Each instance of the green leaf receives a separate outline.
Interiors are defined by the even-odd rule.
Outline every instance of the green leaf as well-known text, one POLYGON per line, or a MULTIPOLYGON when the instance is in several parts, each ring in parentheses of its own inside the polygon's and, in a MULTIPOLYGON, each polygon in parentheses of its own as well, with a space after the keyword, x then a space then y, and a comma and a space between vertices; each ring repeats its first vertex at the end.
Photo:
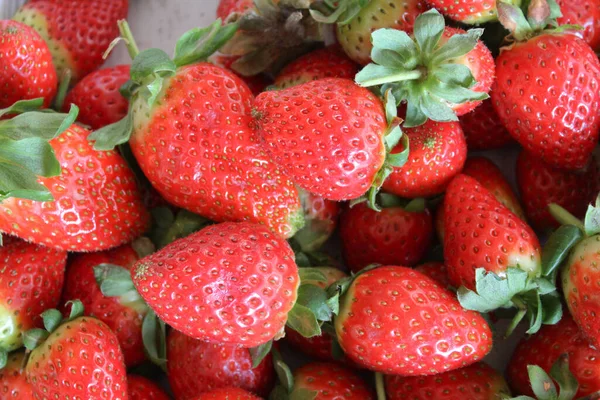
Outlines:
POLYGON ((152 48, 143 51, 138 54, 133 61, 131 67, 131 80, 140 84, 144 84, 148 77, 157 76, 162 77, 166 77, 174 75, 176 71, 176 66, 173 60, 161 49, 152 48))
POLYGON ((417 52, 417 48, 413 40, 406 32, 395 29, 378 29, 372 35, 373 49, 371 55, 373 62, 380 65, 392 68, 411 70, 417 66, 419 53, 417 52))
POLYGON ((581 230, 577 227, 572 225, 563 225, 553 232, 544 246, 542 252, 542 270, 544 276, 549 276, 559 269, 560 266, 567 257, 570 251, 583 237, 581 230))
POLYGON ((438 64, 450 59, 458 58, 467 54, 474 49, 483 33, 483 29, 472 29, 463 34, 458 34, 451 36, 445 44, 440 47, 434 52, 431 60, 432 64, 438 64))
POLYGON ((44 341, 45 341, 49 334, 46 330, 42 329, 35 328, 27 331, 23 333, 23 344, 27 350, 32 351, 40 345, 44 341))
POLYGON ((315 400, 319 394, 319 392, 303 388, 299 388, 301 389, 295 389, 290 393, 289 400, 315 400))
POLYGON ((512 33, 515 38, 520 41, 526 38, 529 33, 533 30, 524 15, 522 10, 517 6, 500 1, 497 4, 498 18, 503 26, 512 33))
POLYGON ((444 31, 445 23, 443 16, 435 9, 430 10, 421 14, 416 18, 414 26, 414 36, 422 53, 429 54, 427 53, 432 53, 438 44, 441 37, 444 31))
POLYGON ((133 112, 130 110, 126 116, 120 120, 112 124, 103 127, 93 132, 88 136, 88 140, 94 142, 94 149, 101 151, 113 150, 116 146, 128 142, 133 131, 133 112))
POLYGON ((320 325, 314 313, 309 308, 296 303, 288 315, 287 326, 296 331, 303 336, 308 338, 321 335, 321 330, 320 325))
POLYGON ((0 139, 0 164, 7 163, 17 165, 37 176, 50 177, 61 175, 61 167, 56 157, 53 149, 46 139, 34 137, 18 140, 0 139))
POLYGON ((407 70, 396 68, 392 68, 375 64, 370 64, 366 66, 356 75, 355 80, 358 85, 365 87, 370 87, 375 86, 407 80, 417 79, 422 76, 422 72, 417 70, 407 70))
POLYGON ((162 248, 178 239, 189 236, 191 234, 213 223, 206 218, 188 211, 186 210, 180 210, 173 221, 168 226, 168 220, 172 219, 172 214, 169 209, 167 212, 171 213, 169 217, 167 214, 160 217, 167 226, 159 227, 158 226, 153 239, 158 249, 162 248), (165 221, 164 218, 168 218, 165 221))
POLYGON ((308 268, 299 268, 298 271, 301 283, 309 282, 327 282, 327 279, 323 272, 318 268, 308 268))
POLYGON ((204 28, 195 28, 186 32, 177 42, 175 51, 174 60, 175 65, 179 67, 201 61, 204 61, 223 46, 226 42, 230 40, 236 32, 238 28, 238 24, 230 24, 223 26, 221 19, 217 19, 212 25, 204 28))
POLYGON ((546 325, 553 325, 557 323, 562 319, 563 313, 561 298, 559 293, 555 291, 556 292, 549 293, 545 295, 541 295, 541 301, 543 313, 543 318, 542 323, 546 325))
POLYGON ((166 327, 163 321, 160 320, 152 310, 148 310, 142 323, 142 338, 145 351, 151 362, 165 370, 166 366, 166 327))
POLYGON ((2 369, 7 365, 8 361, 8 353, 6 350, 2 349, 0 349, 0 370, 2 369))
POLYGON ((292 390, 294 384, 294 380, 293 375, 291 371, 285 362, 281 358, 277 358, 279 359, 274 360, 274 367, 280 383, 288 392, 292 390))
POLYGON ((538 400, 551 400, 556 399, 558 394, 555 386, 552 380, 545 371, 541 368, 535 365, 528 365, 528 374, 530 379, 531 387, 538 400))
POLYGON ((95 278, 101 290, 102 294, 108 297, 120 297, 131 291, 136 291, 135 287, 132 280, 131 274, 129 270, 120 266, 112 264, 99 264, 93 268, 95 278))
POLYGON ((68 321, 70 321, 83 315, 84 313, 84 308, 83 304, 80 300, 76 299, 75 300, 71 300, 66 302, 67 307, 69 304, 71 307, 69 315, 68 321))
POLYGON ((54 201, 53 196, 47 188, 39 183, 36 175, 16 164, 10 163, 5 160, 0 160, 0 201, 11 197, 27 199, 35 201, 54 201))
POLYGON ((72 105, 69 114, 40 111, 33 111, 18 115, 8 120, 4 120, 0 121, 0 139, 5 139, 20 140, 34 137, 49 140, 55 138, 61 134, 74 123, 79 111, 78 106, 72 105))
POLYGON ((319 23, 330 24, 337 23, 337 25, 346 25, 352 21, 369 2, 371 0, 342 0, 337 1, 319 0, 312 2, 309 15, 319 23))
POLYGON ((332 310, 327 304, 328 297, 326 291, 315 285, 309 284, 301 284, 298 290, 298 295, 296 305, 300 305, 309 309, 319 321, 330 321, 332 317, 332 310))
POLYGON ((400 139, 400 143, 402 144, 403 151, 396 153, 388 153, 385 160, 386 164, 391 167, 399 168, 405 165, 408 160, 410 151, 410 147, 409 138, 407 135, 402 135, 400 139))
POLYGON ((9 114, 19 114, 32 111, 38 110, 43 107, 44 98, 35 98, 37 99, 25 100, 21 100, 16 102, 10 106, 6 108, 0 110, 0 117, 9 114))
POLYGON ((470 69, 466 66, 462 64, 457 64, 449 63, 447 64, 442 64, 436 67, 432 72, 433 76, 441 82, 448 84, 452 84, 460 86, 464 88, 469 88, 476 84, 475 80, 470 69))
POLYGON ((458 118, 452 109, 444 102, 440 98, 436 96, 434 97, 433 93, 424 93, 420 96, 420 108, 423 113, 430 119, 440 122, 458 121, 458 118))
MULTIPOLYGON (((448 84, 440 81, 430 80, 428 88, 430 93, 437 98, 442 99, 451 104, 461 104, 470 101, 474 101, 487 99, 489 95, 483 92, 477 92, 453 83, 448 84)), ((443 118, 457 118, 454 112, 449 106, 443 110, 445 114, 444 114, 443 118)), ((447 106, 442 101, 442 105, 447 106)))
POLYGON ((585 217, 584 222, 585 232, 587 236, 592 236, 596 234, 600 233, 600 193, 596 200, 594 205, 589 205, 585 217))
POLYGON ((569 366, 569 360, 568 353, 565 353, 554 363, 550 371, 550 375, 559 386, 559 395, 558 400, 569 400, 574 399, 579 387, 578 381, 571 372, 569 366))
POLYGON ((61 312, 56 309, 49 309, 44 311, 41 315, 43 321, 44 327, 50 334, 61 324, 62 320, 62 316, 61 312))
POLYGON ((268 399, 271 400, 289 400, 289 393, 287 389, 286 389, 281 385, 277 385, 271 392, 268 399))
POLYGON ((265 343, 255 347, 249 349, 252 361, 252 368, 255 368, 259 366, 263 360, 270 352, 272 348, 273 341, 269 339, 269 341, 265 343))

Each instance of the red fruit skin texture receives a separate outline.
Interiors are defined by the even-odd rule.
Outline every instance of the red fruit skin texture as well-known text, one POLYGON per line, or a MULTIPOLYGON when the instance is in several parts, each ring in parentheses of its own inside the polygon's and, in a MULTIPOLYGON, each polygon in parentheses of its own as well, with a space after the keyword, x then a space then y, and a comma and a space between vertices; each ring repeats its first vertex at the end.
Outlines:
POLYGON ((492 101, 488 99, 483 101, 472 111, 463 115, 459 119, 466 140, 467 146, 470 151, 479 150, 491 150, 501 148, 514 143, 515 142, 499 119, 493 106, 492 101))
POLYGON ((444 202, 444 257, 451 283, 456 287, 464 286, 475 291, 475 272, 477 268, 483 268, 487 271, 503 276, 507 268, 518 265, 520 269, 528 272, 530 276, 539 276, 541 272, 541 249, 536 235, 531 228, 497 200, 493 195, 473 178, 465 175, 459 175, 449 185, 444 202))
POLYGON ((340 201, 359 197, 371 187, 376 174, 382 166, 385 158, 385 149, 383 139, 387 126, 383 105, 371 92, 346 79, 327 78, 282 90, 265 92, 257 97, 254 105, 261 136, 272 158, 298 186, 326 199, 340 201))
POLYGON ((39 182, 46 186, 54 197, 55 202, 38 202, 22 199, 10 198, 0 204, 0 231, 20 237, 28 241, 68 251, 98 251, 110 248, 129 242, 145 231, 149 223, 149 215, 143 206, 134 175, 120 155, 114 151, 96 151, 86 139, 90 131, 73 124, 61 136, 49 141, 62 168, 61 176, 48 178, 39 178, 39 182))
POLYGON ((72 104, 76 104, 79 108, 78 121, 89 126, 95 130, 119 121, 127 115, 129 103, 121 94, 119 90, 123 84, 129 80, 130 69, 129 65, 121 65, 103 69, 91 73, 74 86, 67 96, 64 103, 63 109, 66 113, 72 104))
POLYGON ((203 229, 187 237, 174 242, 155 253, 140 260, 133 268, 133 281, 141 296, 164 322, 187 335, 201 340, 254 347, 271 339, 284 328, 288 313, 296 301, 299 279, 292 249, 286 241, 270 232, 267 228, 252 223, 220 223, 203 229))
POLYGON ((538 333, 521 340, 512 357, 507 368, 507 377, 515 394, 534 396, 532 391, 527 369, 527 365, 536 365, 549 373, 553 365, 562 354, 569 353, 569 367, 579 384, 579 389, 575 398, 579 398, 600 390, 600 352, 592 348, 573 320, 569 315, 564 315, 560 322, 555 325, 544 325, 538 333))
POLYGON ((213 391, 202 394, 192 399, 193 400, 262 400, 261 398, 254 395, 242 389, 238 388, 221 388, 213 391))
POLYGON ((168 336, 167 373, 172 391, 178 400, 192 399, 200 393, 228 387, 239 387, 264 397, 268 396, 275 382, 275 374, 270 352, 256 368, 252 368, 252 360, 248 349, 233 345, 204 342, 187 336, 173 329, 168 336))
POLYGON ((537 230, 553 229, 561 226, 549 212, 548 206, 553 203, 560 205, 576 217, 580 219, 584 217, 589 203, 593 201, 597 193, 598 168, 595 159, 583 171, 570 171, 560 170, 548 165, 528 152, 523 150, 519 155, 516 166, 518 186, 528 218, 537 230))
POLYGON ((131 148, 140 166, 152 184, 169 203, 201 215, 218 222, 229 221, 249 221, 264 224, 284 237, 291 237, 297 228, 301 207, 296 188, 269 159, 252 127, 251 106, 253 97, 246 85, 235 74, 206 62, 180 68, 174 77, 166 81, 155 108, 148 111, 146 101, 140 98, 134 100, 134 130, 130 142, 131 148))
POLYGON ((394 375, 389 375, 385 377, 387 400, 401 400, 405 399, 416 400, 442 399, 447 400, 496 400, 500 398, 500 394, 510 394, 506 383, 502 375, 486 364, 480 362, 467 367, 433 376, 426 376, 406 377, 394 375))
POLYGON ((440 262, 428 262, 415 267, 415 270, 429 277, 435 281, 443 287, 449 287, 450 285, 446 266, 440 262))
POLYGON ((220 0, 218 5, 216 14, 217 18, 221 18, 222 20, 226 21, 233 12, 242 14, 246 11, 254 7, 253 0, 220 0))
POLYGON ((590 47, 582 40, 571 34, 543 34, 522 43, 518 43, 501 52, 497 60, 496 74, 497 78, 491 95, 493 104, 500 119, 509 132, 522 146, 547 163, 559 168, 568 169, 580 169, 586 165, 598 140, 599 126, 599 114, 595 111, 599 108, 598 79, 600 72, 600 62, 590 47))
POLYGON ((9 354, 7 364, 4 368, 0 369, 0 399, 3 400, 17 399, 28 400, 34 399, 33 393, 31 385, 27 382, 25 374, 22 370, 25 355, 24 352, 14 352, 9 354))
POLYGON ((126 370, 117 338, 107 325, 97 319, 89 317, 79 317, 61 325, 39 347, 32 351, 25 370, 28 382, 32 385, 35 400, 59 399, 57 400, 104 398, 119 400, 128 400, 128 395, 126 370))
POLYGON ((409 212, 400 207, 383 208, 381 212, 370 209, 366 204, 362 203, 345 210, 340 219, 340 232, 342 243, 343 254, 347 265, 354 273, 373 263, 391 265, 401 265, 414 266, 421 260, 431 243, 433 236, 433 224, 430 212, 426 209, 422 212, 409 212))
POLYGON ((2 311, 2 333, 0 337, 0 348, 9 351, 15 350, 22 345, 21 333, 40 326, 42 321, 39 315, 47 309, 56 307, 59 301, 63 285, 64 272, 67 259, 67 252, 29 243, 19 240, 13 240, 0 247, 0 307, 2 311))
POLYGON ((491 19, 493 20, 497 18, 496 0, 469 0, 460 2, 455 0, 427 0, 430 6, 436 8, 439 12, 453 20, 470 24, 481 22, 485 22, 491 19))
MULTIPOLYGON (((463 168, 467 155, 467 145, 460 124, 456 122, 438 122, 429 119, 425 124, 412 128, 402 129, 410 141, 410 151, 408 160, 403 167, 396 168, 383 184, 383 190, 405 198, 428 197, 442 193, 453 177, 460 173, 463 168)), ((404 150, 404 146, 400 144, 393 149, 392 153, 398 153, 404 150)))
POLYGON ((0 24, 0 52, 2 56, 0 72, 0 86, 2 90, 0 97, 0 108, 5 108, 20 100, 32 99, 40 97, 44 98, 44 107, 48 107, 56 94, 58 81, 51 54, 46 43, 35 30, 28 26, 15 21, 3 20, 0 24))
POLYGON ((357 277, 342 300, 339 317, 334 321, 339 342, 349 359, 366 368, 383 373, 409 376, 432 375, 467 366, 482 359, 492 348, 492 332, 480 314, 462 309, 454 293, 445 289, 432 279, 410 268, 395 266, 385 266, 363 273, 357 277))
POLYGON ((283 89, 316 80, 327 78, 343 78, 353 80, 359 69, 357 64, 347 57, 339 45, 333 45, 328 47, 311 52, 297 59, 286 66, 279 74, 275 80, 275 84, 278 88, 283 89))
MULTIPOLYGON (((97 318, 107 324, 116 335, 124 355, 126 366, 131 367, 144 361, 146 357, 142 340, 142 321, 147 309, 142 303, 137 308, 120 304, 119 297, 107 297, 102 294, 94 276, 94 267, 101 264, 110 264, 117 265, 130 270, 139 257, 133 248, 128 244, 108 251, 75 255, 71 259, 67 271, 61 305, 68 301, 78 299, 83 303, 85 314, 97 318)), ((63 315, 68 315, 67 309, 63 315)), ((66 306, 62 310, 71 308, 66 306)))
POLYGON ((589 44, 592 49, 597 50, 600 48, 600 0, 588 0, 584 1, 578 0, 556 0, 561 9, 562 17, 557 19, 558 25, 576 25, 581 26, 584 30, 576 30, 572 32, 582 38, 589 44))
POLYGON ((316 399, 323 400, 370 400, 375 398, 369 386, 353 371, 349 369, 333 363, 314 362, 305 365, 297 369, 294 374, 294 390, 304 389, 318 393, 316 399))
POLYGON ((157 384, 150 380, 141 376, 129 374, 127 378, 128 382, 129 400, 168 400, 170 399, 157 384))

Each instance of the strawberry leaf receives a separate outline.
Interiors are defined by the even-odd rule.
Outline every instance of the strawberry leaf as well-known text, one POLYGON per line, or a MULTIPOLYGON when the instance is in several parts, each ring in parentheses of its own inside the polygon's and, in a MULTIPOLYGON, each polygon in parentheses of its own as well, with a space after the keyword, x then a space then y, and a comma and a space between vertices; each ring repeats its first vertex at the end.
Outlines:
POLYGON ((265 357, 271 352, 273 342, 274 341, 270 340, 265 343, 255 347, 249 349, 252 361, 252 368, 258 367, 265 357))
POLYGON ((76 299, 77 300, 72 300, 65 302, 66 306, 71 306, 69 317, 66 321, 70 321, 83 315, 84 313, 84 308, 83 304, 80 300, 76 299))
POLYGON ((99 264, 93 268, 96 281, 98 284, 103 295, 110 297, 119 297, 130 291, 134 291, 136 290, 132 280, 130 271, 120 266, 112 264, 99 264))
POLYGON ((49 334, 46 330, 42 329, 34 328, 36 329, 31 329, 23 333, 23 343, 26 349, 32 351, 40 345, 49 335, 49 334))
POLYGON ((113 150, 116 146, 128 142, 133 130, 133 114, 130 108, 127 115, 120 120, 112 124, 103 127, 93 132, 88 136, 88 140, 94 142, 94 150, 103 151, 113 150))
POLYGON ((579 385, 576 378, 571 372, 569 366, 569 357, 568 353, 565 353, 554 363, 550 371, 550 376, 559 386, 559 391, 560 389, 558 400, 569 400, 575 398, 579 385))
POLYGON ((160 320, 152 310, 148 310, 142 323, 142 338, 145 351, 151 362, 165 370, 166 366, 166 327, 163 321, 160 320))
POLYGON ((544 276, 553 276, 563 262, 569 254, 570 250, 584 237, 581 231, 578 227, 571 225, 563 225, 553 232, 547 241, 542 252, 542 272, 544 276))
POLYGON ((0 369, 4 368, 7 364, 8 360, 8 353, 6 350, 2 349, 0 349, 0 369))
POLYGON ((326 24, 331 24, 336 23, 339 25, 345 25, 351 22, 370 1, 371 0, 339 0, 335 1, 327 0, 317 0, 311 4, 310 13, 313 18, 318 22, 326 24))
POLYGON ((595 201, 595 205, 589 205, 585 216, 584 223, 585 232, 587 236, 592 236, 596 234, 600 233, 600 193, 595 201))
POLYGON ((303 336, 308 338, 321 335, 321 330, 319 322, 312 310, 307 307, 300 304, 296 303, 292 309, 288 314, 287 326, 294 330, 303 336))
POLYGON ((327 282, 327 279, 323 272, 317 268, 312 268, 299 268, 298 271, 301 283, 314 282, 327 282))
POLYGON ((332 311, 327 303, 328 297, 326 291, 315 285, 311 284, 301 284, 298 290, 298 295, 296 305, 300 305, 309 309, 319 321, 330 321, 332 317, 332 311))
POLYGON ((51 333, 61 324, 62 320, 62 316, 61 312, 55 309, 49 309, 45 311, 41 314, 43 322, 44 327, 47 331, 51 333))
POLYGON ((0 117, 9 114, 19 114, 27 112, 39 110, 43 106, 44 98, 35 98, 37 99, 25 100, 21 100, 16 102, 10 106, 6 108, 0 110, 0 117))
POLYGON ((288 394, 291 391, 294 385, 294 378, 292 373, 290 369, 287 365, 283 360, 278 350, 274 349, 272 353, 273 354, 274 366, 275 371, 279 380, 280 385, 285 389, 288 394))
POLYGON ((538 400, 553 400, 557 398, 558 394, 556 387, 553 382, 549 375, 541 368, 535 365, 529 365, 527 369, 531 384, 531 387, 538 400))
POLYGON ((443 16, 436 10, 431 10, 419 15, 420 16, 416 18, 414 26, 414 36, 421 51, 425 54, 431 54, 437 46, 443 34, 445 26, 445 22, 443 16))
POLYGON ((238 28, 238 24, 233 24, 223 25, 221 19, 217 19, 212 25, 204 28, 195 28, 186 32, 177 42, 173 61, 177 67, 187 65, 206 60, 234 36, 238 28))
POLYGON ((289 400, 313 400, 317 399, 319 392, 315 391, 308 390, 308 389, 301 388, 299 389, 295 389, 290 393, 289 400))

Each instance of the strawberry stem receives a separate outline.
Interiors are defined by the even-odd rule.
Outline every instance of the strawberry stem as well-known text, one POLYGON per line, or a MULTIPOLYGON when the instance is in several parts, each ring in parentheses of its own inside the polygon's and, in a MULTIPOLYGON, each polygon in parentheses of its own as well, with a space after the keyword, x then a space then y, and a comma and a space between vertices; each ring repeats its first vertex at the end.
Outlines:
POLYGON ((132 60, 140 53, 139 49, 128 24, 126 20, 119 20, 118 23, 119 30, 122 38, 125 41, 127 49, 132 60))
POLYGON ((69 68, 65 68, 62 73, 59 86, 55 100, 54 106, 56 110, 60 112, 62 110, 68 89, 69 89, 72 77, 72 72, 69 68))
POLYGON ((381 85, 388 83, 393 83, 402 81, 415 80, 421 78, 424 74, 422 70, 416 69, 417 70, 405 71, 376 78, 361 80, 359 83, 360 86, 365 87, 369 87, 381 85))
POLYGON ((377 400, 386 400, 385 386, 384 381, 384 377, 382 373, 377 372, 375 375, 376 386, 377 400))
POLYGON ((550 214, 560 223, 563 225, 573 225, 580 229, 582 232, 586 232, 584 224, 578 219, 565 209, 557 204, 553 203, 548 206, 550 214))

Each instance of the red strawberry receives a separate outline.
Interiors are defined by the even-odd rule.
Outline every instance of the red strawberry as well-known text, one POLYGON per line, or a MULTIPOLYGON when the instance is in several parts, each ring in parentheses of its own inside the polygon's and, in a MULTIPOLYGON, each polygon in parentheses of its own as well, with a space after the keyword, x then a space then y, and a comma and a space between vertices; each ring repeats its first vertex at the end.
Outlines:
POLYGON ((341 48, 337 45, 333 45, 328 47, 311 52, 297 59, 286 66, 278 75, 275 80, 275 86, 282 89, 316 80, 327 78, 343 78, 353 80, 358 70, 358 66, 344 54, 341 48))
POLYGON ((52 61, 52 56, 46 44, 37 32, 28 26, 15 21, 3 20, 0 24, 0 52, 3 56, 0 65, 0 84, 2 91, 0 98, 0 108, 5 108, 20 100, 39 98, 44 98, 44 106, 48 107, 56 94, 57 86, 57 76, 52 61))
POLYGON ((110 248, 130 241, 142 233, 148 227, 149 217, 141 202, 134 176, 123 159, 115 151, 103 152, 95 151, 87 139, 89 131, 73 124, 68 130, 50 142, 62 169, 60 177, 40 178, 39 182, 46 186, 55 199, 53 202, 39 202, 23 199, 10 198, 0 203, 0 231, 15 235, 32 242, 69 251, 96 251, 110 248))
POLYGON ((384 266, 365 272, 357 276, 341 300, 339 316, 334 320, 339 342, 348 357, 359 365, 379 372, 409 376, 437 374, 469 365, 483 358, 492 348, 492 334, 485 320, 476 312, 464 310, 458 302, 454 294, 438 285, 433 279, 406 267, 384 266))
POLYGON ((581 26, 584 30, 575 30, 574 33, 583 38, 589 44, 592 49, 597 50, 600 48, 600 2, 597 0, 556 0, 561 10, 562 16, 556 19, 559 25, 576 25, 581 26))
POLYGON ((449 280, 446 266, 440 262, 428 262, 415 267, 415 270, 429 277, 434 280, 443 287, 447 287, 451 285, 449 280))
POLYGON ((558 324, 544 326, 538 333, 522 340, 516 349, 510 361, 507 371, 509 382, 515 393, 523 395, 533 395, 528 374, 528 365, 536 365, 549 373, 554 363, 565 353, 569 355, 570 370, 578 381, 579 387, 576 398, 582 397, 600 390, 600 352, 590 346, 577 326, 570 316, 565 315, 558 324))
POLYGON ((220 0, 217 9, 216 13, 217 17, 223 20, 227 20, 233 13, 243 14, 247 11, 252 8, 254 4, 252 0, 220 0))
POLYGON ((140 294, 161 320, 187 335, 202 340, 253 347, 269 341, 283 329, 290 311, 296 301, 299 279, 293 253, 287 242, 260 225, 248 223, 222 223, 207 227, 187 237, 174 242, 155 253, 139 261, 133 268, 133 281, 140 294))
MULTIPOLYGON (((442 193, 448 184, 463 168, 467 154, 467 145, 460 124, 456 122, 438 122, 430 120, 424 124, 413 128, 404 129, 404 133, 409 137, 410 151, 408 159, 405 165, 396 169, 384 183, 383 190, 405 198, 428 197, 442 193)), ((401 143, 392 152, 398 153, 405 149, 401 143)))
POLYGON ((141 376, 129 374, 127 377, 129 400, 169 400, 169 398, 157 384, 150 380, 141 376))
POLYGON ((119 36, 117 21, 127 17, 128 9, 128 0, 90 0, 83 2, 76 0, 37 0, 27 3, 19 9, 13 18, 36 29, 47 43, 53 56, 54 64, 60 75, 64 69, 70 70, 74 81, 80 80, 104 63, 103 56, 112 40, 119 36))
POLYGON ((334 201, 326 200, 321 197, 305 191, 300 190, 300 199, 303 207, 305 224, 303 228, 294 235, 293 240, 298 243, 302 251, 309 252, 319 250, 325 242, 329 239, 336 229, 340 212, 340 204, 334 201))
POLYGON ((411 266, 415 265, 421 260, 431 243, 433 235, 433 226, 431 214, 422 204, 414 206, 409 205, 405 208, 399 203, 393 204, 398 200, 387 196, 382 198, 383 208, 380 213, 367 207, 364 203, 346 209, 340 218, 340 232, 344 258, 348 266, 354 273, 369 265, 375 263, 390 265, 404 265, 411 266))
POLYGON ((92 129, 98 129, 118 121, 127 115, 128 107, 128 101, 121 94, 119 90, 123 84, 129 80, 130 69, 129 65, 120 65, 118 66, 99 70, 89 74, 83 79, 70 91, 65 100, 63 109, 67 110, 71 104, 75 104, 79 107, 80 111, 78 119, 81 123, 91 126, 92 129))
POLYGON ((556 228, 560 225, 550 213, 548 206, 553 203, 560 205, 578 218, 583 218, 586 212, 587 206, 595 197, 597 193, 598 168, 595 158, 583 171, 570 171, 560 170, 548 165, 526 150, 519 154, 516 167, 517 181, 528 218, 535 227, 540 230, 556 228))
POLYGON ((227 69, 233 72, 243 80, 251 91, 253 95, 257 96, 259 94, 265 90, 268 86, 272 84, 273 80, 265 74, 261 74, 250 76, 245 76, 236 73, 232 67, 233 63, 241 57, 235 56, 217 55, 212 58, 213 62, 217 65, 227 69))
MULTIPOLYGON (((498 16, 498 11, 496 7, 497 0, 469 0, 460 4, 453 0, 426 0, 429 4, 437 9, 443 14, 454 20, 467 24, 481 24, 483 23, 497 20, 498 16)), ((520 4, 520 0, 501 0, 511 4, 520 4)))
POLYGON ((13 352, 8 357, 8 362, 4 368, 0 369, 0 399, 4 400, 13 399, 18 399, 29 400, 34 399, 33 393, 31 385, 27 382, 26 377, 22 369, 24 361, 25 353, 23 352, 13 352))
POLYGON ((418 376, 412 377, 395 376, 389 375, 385 377, 385 385, 388 400, 399 400, 403 399, 420 400, 436 399, 453 400, 495 400, 510 395, 506 382, 500 373, 483 363, 477 363, 464 368, 435 375, 423 377, 418 376))
POLYGON ((490 150, 504 147, 505 146, 514 143, 514 139, 510 135, 499 119, 494 108, 491 100, 485 100, 477 107, 472 111, 461 116, 460 121, 469 150, 490 150))
POLYGON ((192 399, 193 400, 261 400, 260 398, 242 389, 238 388, 224 388, 220 389, 214 390, 213 391, 202 394, 192 399))
POLYGON ((317 393, 315 399, 331 399, 368 400, 375 399, 369 386, 353 371, 336 364, 330 363, 309 363, 297 369, 294 373, 294 385, 291 393, 291 398, 294 398, 294 394, 303 391, 317 393))
POLYGON ((0 325, 2 329, 0 333, 0 353, 6 353, 20 348, 23 344, 22 333, 41 324, 40 314, 47 309, 56 307, 60 299, 60 295, 63 287, 63 279, 67 256, 66 252, 28 243, 20 240, 11 240, 0 247, 0 325))
POLYGON ((185 400, 192 399, 198 394, 220 388, 233 387, 238 387, 266 397, 274 385, 275 377, 272 358, 269 353, 256 368, 252 368, 252 359, 248 349, 234 345, 211 343, 191 338, 173 329, 168 336, 167 362, 169 383, 175 396, 178 400, 185 400))

